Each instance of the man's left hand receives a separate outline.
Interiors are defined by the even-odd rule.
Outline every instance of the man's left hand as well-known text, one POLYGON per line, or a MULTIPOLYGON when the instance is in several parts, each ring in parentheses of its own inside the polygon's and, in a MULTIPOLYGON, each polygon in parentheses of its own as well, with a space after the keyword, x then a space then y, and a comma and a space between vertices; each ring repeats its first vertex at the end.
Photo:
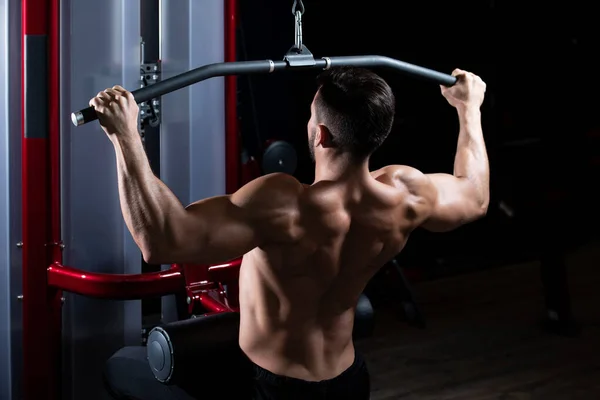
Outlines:
POLYGON ((111 141, 138 135, 138 116, 139 108, 132 94, 120 86, 115 86, 98 93, 98 95, 90 100, 89 105, 95 108, 101 126, 108 136, 111 141))

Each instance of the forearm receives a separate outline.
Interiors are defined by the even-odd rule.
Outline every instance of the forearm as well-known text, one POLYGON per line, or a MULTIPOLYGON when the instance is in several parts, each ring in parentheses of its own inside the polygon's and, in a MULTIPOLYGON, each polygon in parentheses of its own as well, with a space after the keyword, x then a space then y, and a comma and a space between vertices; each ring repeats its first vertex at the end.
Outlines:
POLYGON ((489 203, 489 163, 481 125, 481 114, 479 108, 471 107, 473 108, 461 108, 457 110, 460 124, 460 129, 454 166, 454 176, 461 178, 466 179, 473 185, 478 205, 485 208, 489 203))
POLYGON ((113 141, 116 154, 120 203, 124 219, 128 228, 146 260, 157 255, 156 250, 164 245, 170 239, 165 236, 171 231, 174 219, 186 212, 185 208, 173 193, 152 172, 140 138, 136 133, 113 141))

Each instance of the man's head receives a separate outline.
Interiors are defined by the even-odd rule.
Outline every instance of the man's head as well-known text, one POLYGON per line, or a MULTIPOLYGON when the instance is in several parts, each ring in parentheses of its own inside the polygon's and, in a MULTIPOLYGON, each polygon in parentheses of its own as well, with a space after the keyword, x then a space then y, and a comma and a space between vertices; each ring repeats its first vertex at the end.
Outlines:
POLYGON ((318 153, 329 152, 337 155, 348 156, 352 161, 359 162, 366 160, 383 142, 389 134, 393 123, 395 111, 395 97, 389 85, 380 77, 374 73, 364 69, 348 67, 338 67, 324 72, 318 78, 318 90, 311 106, 311 117, 308 124, 309 144, 310 153, 314 161, 318 153))

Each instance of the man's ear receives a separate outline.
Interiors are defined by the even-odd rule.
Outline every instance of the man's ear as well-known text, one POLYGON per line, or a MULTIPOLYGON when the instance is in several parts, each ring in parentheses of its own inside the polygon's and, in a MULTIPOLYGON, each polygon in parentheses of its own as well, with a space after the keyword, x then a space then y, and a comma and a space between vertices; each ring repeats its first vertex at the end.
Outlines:
POLYGON ((333 137, 329 129, 325 125, 319 124, 318 127, 315 139, 315 146, 321 146, 324 148, 330 148, 334 146, 333 137))

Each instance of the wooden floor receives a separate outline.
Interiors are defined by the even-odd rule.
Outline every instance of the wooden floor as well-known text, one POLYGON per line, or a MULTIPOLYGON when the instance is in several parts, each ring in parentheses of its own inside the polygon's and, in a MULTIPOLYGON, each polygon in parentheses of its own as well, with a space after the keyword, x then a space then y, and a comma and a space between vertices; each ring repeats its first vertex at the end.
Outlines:
POLYGON ((582 328, 581 334, 574 338, 561 337, 542 331, 539 323, 544 312, 538 264, 534 263, 518 265, 416 285, 414 289, 427 319, 428 327, 424 329, 412 328, 394 316, 392 312, 381 310, 376 314, 377 327, 374 337, 356 345, 366 357, 372 377, 372 400, 396 399, 441 400, 526 400, 533 399, 556 400, 600 400, 600 242, 582 247, 568 257, 569 275, 574 314, 582 328))

